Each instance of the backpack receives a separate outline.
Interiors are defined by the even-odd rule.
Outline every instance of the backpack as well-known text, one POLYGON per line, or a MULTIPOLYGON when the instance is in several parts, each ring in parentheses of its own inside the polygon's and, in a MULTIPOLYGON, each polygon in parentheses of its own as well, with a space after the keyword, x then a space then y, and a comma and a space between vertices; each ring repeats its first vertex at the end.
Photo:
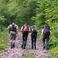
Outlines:
POLYGON ((29 27, 30 26, 27 25, 23 26, 23 30, 24 32, 28 32, 29 31, 29 27))
POLYGON ((49 36, 50 34, 50 29, 49 28, 45 28, 43 33, 44 33, 45 36, 49 36))
POLYGON ((37 35, 37 31, 35 30, 33 30, 31 36, 36 37, 37 35))
POLYGON ((14 25, 13 24, 10 31, 16 32, 16 26, 14 25))

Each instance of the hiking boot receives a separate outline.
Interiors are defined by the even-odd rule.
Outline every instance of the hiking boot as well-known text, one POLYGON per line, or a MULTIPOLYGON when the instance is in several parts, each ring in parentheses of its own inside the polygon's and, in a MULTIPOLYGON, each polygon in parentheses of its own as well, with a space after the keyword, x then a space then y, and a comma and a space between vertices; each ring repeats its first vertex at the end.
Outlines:
POLYGON ((47 51, 49 48, 46 48, 47 51))
POLYGON ((23 48, 23 45, 20 47, 23 48))
POLYGON ((24 49, 26 48, 22 45, 21 48, 24 49))
POLYGON ((45 46, 42 48, 45 49, 45 46))
POLYGON ((11 49, 14 48, 15 48, 15 43, 11 44, 11 49))

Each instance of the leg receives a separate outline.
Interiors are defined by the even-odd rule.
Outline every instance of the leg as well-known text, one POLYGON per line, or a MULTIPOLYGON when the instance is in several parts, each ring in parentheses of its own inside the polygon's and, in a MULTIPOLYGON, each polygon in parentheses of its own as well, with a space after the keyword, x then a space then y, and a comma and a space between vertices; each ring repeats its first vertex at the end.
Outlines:
POLYGON ((36 37, 34 42, 35 50, 36 48, 36 37))
POLYGON ((24 48, 24 43, 25 39, 24 41, 25 35, 25 33, 21 33, 23 34, 22 37, 22 44, 21 48, 24 48))
POLYGON ((45 41, 45 48, 48 49, 48 39, 50 38, 46 38, 45 41))
POLYGON ((13 40, 16 40, 16 34, 13 34, 13 40))
POLYGON ((24 48, 26 48, 27 41, 28 33, 27 31, 25 34, 24 44, 24 48))
POLYGON ((15 48, 15 42, 12 41, 11 44, 11 48, 15 48))
POLYGON ((43 50, 45 47, 45 37, 43 37, 43 50))
POLYGON ((24 37, 23 47, 25 50, 26 46, 26 37, 24 37))
POLYGON ((31 39, 32 48, 33 50, 33 36, 31 39))
POLYGON ((16 39, 16 33, 14 39, 15 41, 16 39))
POLYGON ((34 49, 36 49, 36 37, 34 35, 34 41, 33 39, 34 45, 34 49))

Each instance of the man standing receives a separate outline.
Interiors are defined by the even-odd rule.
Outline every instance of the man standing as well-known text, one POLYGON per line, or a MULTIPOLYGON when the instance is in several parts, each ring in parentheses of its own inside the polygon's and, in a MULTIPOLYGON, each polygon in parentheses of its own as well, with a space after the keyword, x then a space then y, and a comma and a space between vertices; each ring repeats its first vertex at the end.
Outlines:
POLYGON ((22 27, 21 29, 22 33, 22 37, 23 39, 21 48, 25 49, 26 47, 27 40, 30 29, 28 24, 26 22, 22 27))
POLYGON ((31 34, 31 39, 32 49, 36 49, 36 43, 37 35, 37 31, 35 27, 33 26, 31 34))
POLYGON ((44 26, 43 30, 42 28, 43 40, 43 48, 49 49, 48 48, 48 44, 50 33, 50 26, 46 23, 44 26))
POLYGON ((18 26, 14 23, 10 24, 8 27, 10 36, 11 42, 11 48, 15 48, 15 43, 16 35, 18 31, 18 26))

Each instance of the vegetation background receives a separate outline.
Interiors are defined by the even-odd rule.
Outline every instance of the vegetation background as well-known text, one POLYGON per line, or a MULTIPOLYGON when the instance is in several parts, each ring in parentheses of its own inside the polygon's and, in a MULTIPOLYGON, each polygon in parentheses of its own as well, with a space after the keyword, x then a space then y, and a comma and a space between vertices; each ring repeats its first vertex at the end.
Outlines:
POLYGON ((0 50, 4 50, 7 46, 7 38, 6 34, 7 36, 7 31, 6 27, 12 22, 15 22, 19 27, 20 28, 25 22, 29 23, 30 27, 32 25, 37 25, 35 26, 39 29, 37 30, 40 30, 39 35, 40 33, 42 28, 45 22, 47 22, 51 28, 51 37, 49 42, 50 44, 50 50, 52 54, 55 58, 58 58, 58 0, 0 0, 0 50))

